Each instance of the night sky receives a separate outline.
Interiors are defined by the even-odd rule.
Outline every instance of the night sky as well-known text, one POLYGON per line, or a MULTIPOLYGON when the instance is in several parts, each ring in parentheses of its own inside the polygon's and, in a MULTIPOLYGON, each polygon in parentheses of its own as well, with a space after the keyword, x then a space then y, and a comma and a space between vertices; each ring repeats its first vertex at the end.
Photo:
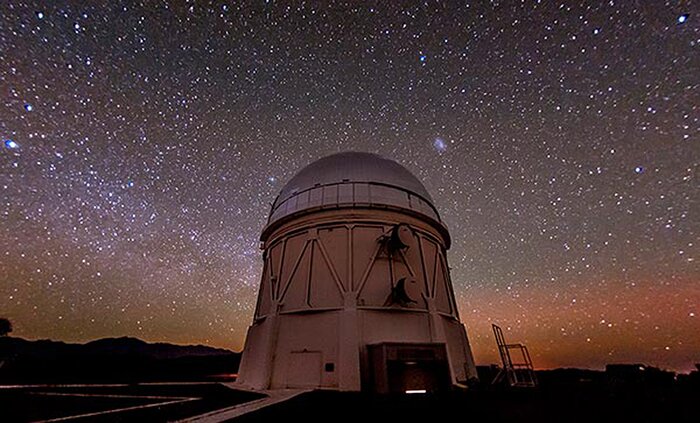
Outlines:
POLYGON ((700 358, 700 191, 697 172, 700 161, 700 7, 694 1, 592 1, 587 5, 549 1, 433 2, 400 5, 396 2, 173 2, 62 1, 30 2, 0 1, 0 314, 13 320, 16 336, 80 341, 109 336, 134 336, 150 341, 206 344, 240 350, 253 313, 262 264, 258 238, 276 194, 298 169, 323 156, 345 150, 371 151, 402 163, 426 185, 453 237, 449 258, 458 303, 478 364, 498 362, 490 322, 500 323, 509 341, 527 343, 537 368, 569 366, 599 368, 610 362, 639 362, 687 372, 700 358))

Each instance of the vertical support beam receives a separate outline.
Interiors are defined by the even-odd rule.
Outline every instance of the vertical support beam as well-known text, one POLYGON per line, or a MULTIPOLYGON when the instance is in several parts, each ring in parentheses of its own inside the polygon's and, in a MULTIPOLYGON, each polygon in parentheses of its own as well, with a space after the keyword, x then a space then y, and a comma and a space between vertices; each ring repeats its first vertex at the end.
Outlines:
MULTIPOLYGON (((264 361, 262 367, 261 378, 265 386, 264 390, 273 387, 271 386, 273 367, 276 361, 274 360, 277 343, 279 328, 279 322, 278 311, 277 311, 267 319, 265 327, 265 332, 263 336, 265 343, 261 356, 264 361)), ((275 304, 275 308, 278 309, 278 308, 275 304)))
POLYGON ((464 340, 463 349, 463 354, 466 359, 465 366, 465 372, 467 380, 477 380, 478 376, 475 363, 470 344, 469 338, 466 329, 465 325, 459 321, 460 331, 462 336, 464 340))
POLYGON ((262 322, 255 323, 249 327, 243 354, 240 366, 239 382, 245 386, 256 389, 268 389, 272 387, 271 384, 275 353, 279 329, 279 303, 275 300, 272 304, 273 310, 262 322))
POLYGON ((353 291, 355 286, 353 266, 354 266, 353 259, 353 241, 353 234, 355 225, 346 225, 348 233, 347 246, 348 255, 347 264, 347 278, 346 291, 353 291))
POLYGON ((305 291, 306 289, 305 300, 305 305, 310 308, 313 307, 311 303, 311 294, 313 287, 314 281, 312 280, 314 261, 314 252, 316 244, 316 239, 311 239, 309 242, 309 258, 307 272, 306 284, 305 291))
MULTIPOLYGON (((285 238, 282 243, 282 249, 278 267, 276 275, 277 275, 277 285, 274 298, 276 299, 280 299, 282 295, 282 289, 285 288, 281 285, 285 282, 282 278, 282 271, 285 259, 287 252, 286 253, 287 247, 287 238, 285 238)), ((274 261, 271 262, 274 268, 274 261)))
POLYGON ((344 293, 344 306, 343 310, 339 312, 338 345, 339 353, 338 359, 339 363, 337 367, 339 372, 338 377, 339 384, 338 388, 342 391, 358 391, 361 389, 360 348, 360 336, 359 317, 357 307, 357 295, 353 292, 344 293))
POLYGON ((342 292, 344 304, 343 310, 339 312, 338 345, 338 388, 342 391, 360 391, 361 385, 360 342, 361 336, 357 306, 359 291, 359 285, 356 293, 354 288, 353 261, 353 237, 354 225, 348 225, 347 263, 348 267, 347 281, 342 292))
POLYGON ((439 343, 444 344, 450 371, 451 384, 457 383, 456 376, 454 370, 455 361, 451 355, 450 349, 448 345, 443 322, 443 317, 438 313, 436 301, 434 297, 425 298, 428 308, 430 319, 429 317, 430 339, 432 343, 439 343))
POLYGON ((313 287, 314 282, 312 279, 314 264, 314 252, 318 238, 318 233, 317 228, 311 228, 308 232, 307 237, 307 241, 309 249, 309 257, 305 290, 305 306, 309 308, 313 307, 311 303, 311 294, 313 287))
POLYGON ((419 253, 421 261, 420 265, 423 278, 424 282, 425 295, 430 297, 430 290, 429 281, 426 268, 426 263, 424 250, 423 245, 423 236, 419 234, 417 236, 418 241, 419 253))

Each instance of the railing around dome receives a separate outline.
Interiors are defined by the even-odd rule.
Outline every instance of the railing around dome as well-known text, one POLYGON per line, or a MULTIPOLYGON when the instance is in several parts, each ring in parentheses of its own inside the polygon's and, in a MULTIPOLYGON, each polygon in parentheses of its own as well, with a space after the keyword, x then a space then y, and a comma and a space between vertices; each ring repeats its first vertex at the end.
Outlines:
POLYGON ((376 182, 365 182, 343 181, 326 184, 319 184, 315 186, 292 194, 278 203, 274 202, 268 218, 268 224, 276 220, 299 211, 311 208, 333 208, 359 206, 382 206, 386 205, 408 209, 428 216, 441 223, 437 209, 425 198, 404 188, 394 185, 376 182))

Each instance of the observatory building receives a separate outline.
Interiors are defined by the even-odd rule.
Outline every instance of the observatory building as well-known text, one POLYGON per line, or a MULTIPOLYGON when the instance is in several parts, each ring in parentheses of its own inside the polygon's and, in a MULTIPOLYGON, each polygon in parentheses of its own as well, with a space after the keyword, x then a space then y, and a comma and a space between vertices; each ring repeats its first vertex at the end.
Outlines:
POLYGON ((261 234, 264 268, 253 322, 248 331, 239 372, 239 383, 255 389, 320 388, 354 391, 364 390, 377 392, 438 391, 476 377, 474 362, 464 327, 459 319, 446 257, 450 236, 424 186, 407 170, 395 162, 370 153, 346 152, 325 157, 305 167, 286 184, 272 205, 268 221, 261 234))

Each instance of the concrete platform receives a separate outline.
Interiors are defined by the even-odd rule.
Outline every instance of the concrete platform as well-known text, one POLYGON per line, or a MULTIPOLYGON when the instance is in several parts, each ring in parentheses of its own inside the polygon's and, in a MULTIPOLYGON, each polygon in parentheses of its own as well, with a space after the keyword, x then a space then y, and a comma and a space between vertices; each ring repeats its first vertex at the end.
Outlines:
MULTIPOLYGON (((238 405, 269 399, 264 393, 252 392, 238 389, 215 382, 197 382, 169 383, 109 384, 56 384, 10 385, 0 386, 0 422, 49 422, 92 421, 108 422, 115 421, 139 421, 160 422, 185 420, 198 416, 213 414, 218 410, 230 411, 238 405)), ((222 421, 225 419, 210 419, 205 421, 222 421)))
MULTIPOLYGON (((215 423, 228 421, 239 417, 291 399, 299 395, 310 391, 302 390, 295 390, 288 389, 284 390, 260 391, 250 391, 256 393, 263 393, 265 397, 249 402, 239 404, 229 407, 186 419, 180 420, 181 423, 215 423)), ((233 390, 244 390, 246 389, 234 383, 224 384, 233 390)))

